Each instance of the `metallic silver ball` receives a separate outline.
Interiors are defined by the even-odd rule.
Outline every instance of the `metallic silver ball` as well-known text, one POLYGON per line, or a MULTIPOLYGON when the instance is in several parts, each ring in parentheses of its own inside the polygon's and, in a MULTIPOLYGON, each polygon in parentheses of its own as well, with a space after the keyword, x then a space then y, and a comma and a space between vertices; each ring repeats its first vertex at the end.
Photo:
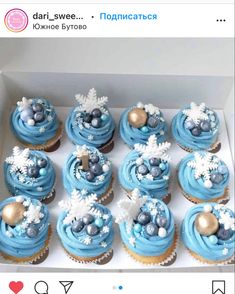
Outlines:
POLYGON ((137 222, 142 225, 145 225, 150 222, 151 218, 150 213, 146 212, 140 212, 138 216, 137 217, 137 222))
POLYGON ((94 220, 94 219, 93 215, 89 214, 87 214, 83 216, 82 220, 85 225, 87 225, 91 224, 94 220))
POLYGON ((39 232, 38 228, 34 225, 30 225, 27 229, 26 232, 27 236, 31 238, 35 238, 38 234, 39 232))
POLYGON ((76 220, 72 222, 71 227, 72 231, 77 233, 79 232, 84 228, 84 224, 82 220, 80 219, 78 220, 76 220))
POLYGON ((99 232, 99 228, 94 224, 89 224, 88 226, 87 224, 86 231, 89 236, 94 236, 98 234, 99 232))
POLYGON ((158 233, 158 228, 156 224, 152 223, 148 223, 145 227, 145 229, 146 233, 150 236, 156 236, 158 233))

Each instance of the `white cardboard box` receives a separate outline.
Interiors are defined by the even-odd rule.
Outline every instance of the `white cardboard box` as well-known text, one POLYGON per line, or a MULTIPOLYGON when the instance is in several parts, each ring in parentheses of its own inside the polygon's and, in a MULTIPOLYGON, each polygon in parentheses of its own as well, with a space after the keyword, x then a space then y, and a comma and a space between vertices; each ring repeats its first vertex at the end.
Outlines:
MULTIPOLYGON (((106 95, 110 97, 109 104, 117 121, 121 108, 135 103, 139 100, 153 102, 162 108, 169 123, 177 109, 192 101, 199 102, 203 101, 218 111, 221 121, 221 137, 223 147, 218 154, 226 161, 232 174, 230 183, 231 199, 229 206, 233 207, 233 167, 232 156, 233 152, 234 116, 233 106, 234 102, 233 93, 232 43, 230 39, 98 39, 67 39, 65 43, 64 39, 32 39, 10 40, 0 39, 0 64, 2 71, 0 75, 0 158, 2 163, 6 155, 16 142, 9 130, 8 122, 10 109, 21 96, 46 96, 57 108, 60 116, 63 120, 68 112, 68 106, 75 105, 74 95, 79 92, 86 93, 90 87, 96 87, 99 95, 106 95)), ((115 252, 113 260, 107 265, 100 267, 93 265, 81 265, 71 262, 63 252, 54 233, 50 256, 46 261, 37 268, 79 270, 92 269, 133 270, 162 269, 158 267, 148 267, 140 265, 131 260, 123 251, 117 233, 114 248, 115 252), (61 260, 56 260, 57 255, 61 256, 61 260)), ((208 267, 198 263, 190 257, 180 244, 176 263, 170 267, 175 270, 180 269, 199 267, 205 271, 208 267)), ((192 204, 185 200, 177 189, 170 206, 179 225, 185 212, 192 204)), ((117 151, 123 158, 128 151, 116 132, 116 148, 108 156, 113 161, 115 173, 119 163, 115 157, 117 151)), ((73 150, 73 145, 64 137, 61 148, 56 152, 48 155, 55 161, 59 155, 64 161, 66 155, 73 150)), ((50 206, 52 217, 52 223, 55 223, 58 212, 57 201, 66 196, 61 183, 57 183, 57 199, 50 206)), ((171 151, 173 162, 173 174, 179 157, 187 154, 176 146, 170 138, 173 145, 171 151)), ((121 190, 116 182, 116 200, 109 206, 116 215, 116 201, 121 195, 121 190)), ((0 180, 0 198, 8 195, 1 175, 0 180)), ((3 268, 16 268, 0 260, 3 268)), ((56 166, 58 177, 61 172, 61 166, 56 166)), ((172 182, 172 191, 176 189, 176 183, 172 182)))

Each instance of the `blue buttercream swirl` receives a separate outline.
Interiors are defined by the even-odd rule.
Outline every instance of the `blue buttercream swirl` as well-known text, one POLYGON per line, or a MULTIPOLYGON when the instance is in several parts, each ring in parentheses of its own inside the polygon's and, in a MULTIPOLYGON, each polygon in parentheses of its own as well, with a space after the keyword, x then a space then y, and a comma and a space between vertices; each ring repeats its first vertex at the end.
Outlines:
POLYGON ((44 248, 45 244, 48 239, 49 220, 50 218, 48 209, 46 205, 42 204, 37 200, 28 198, 24 196, 25 201, 27 201, 35 206, 42 206, 40 211, 45 216, 41 219, 39 223, 33 225, 40 231, 36 237, 28 237, 25 229, 21 227, 21 223, 13 227, 5 223, 1 217, 2 210, 6 205, 16 201, 17 197, 12 197, 8 198, 0 203, 0 251, 10 256, 20 258, 24 258, 33 256, 38 253, 44 248), (10 238, 8 235, 9 231, 12 235, 10 238))
POLYGON ((57 227, 57 231, 63 246, 69 253, 79 257, 96 257, 109 251, 112 247, 113 240, 114 236, 113 225, 113 218, 109 209, 97 203, 93 205, 93 208, 98 209, 100 212, 104 222, 102 226, 109 229, 103 233, 102 227, 100 233, 96 235, 91 237, 91 243, 89 244, 85 244, 85 239, 90 237, 87 233, 85 227, 78 233, 74 232, 71 228, 71 224, 64 224, 64 220, 67 214, 66 212, 62 212, 58 218, 57 227), (103 217, 104 215, 108 216, 104 219, 103 217))
MULTIPOLYGON (((182 146, 193 150, 206 150, 210 149, 217 140, 219 127, 220 124, 218 116, 214 111, 213 115, 215 119, 213 123, 214 123, 214 127, 209 131, 208 132, 202 131, 200 135, 199 136, 195 136, 191 134, 190 130, 185 127, 185 122, 187 118, 187 117, 183 112, 183 110, 182 110, 176 114, 173 119, 171 129, 172 127, 172 134, 177 143, 182 146)), ((209 111, 213 111, 206 107, 205 111, 209 111)), ((189 106, 184 109, 188 109, 191 107, 189 106)))
POLYGON ((86 112, 77 111, 75 107, 71 111, 66 121, 65 126, 66 132, 69 138, 74 144, 83 145, 87 145, 99 148, 109 142, 113 136, 115 128, 115 123, 110 112, 106 108, 106 120, 101 122, 101 127, 95 128, 89 124, 89 128, 85 126, 88 126, 84 122, 82 117, 86 112))
POLYGON ((20 117, 21 113, 18 107, 13 111, 10 117, 10 125, 12 130, 15 135, 19 140, 29 144, 36 145, 46 144, 50 139, 54 138, 57 132, 59 125, 59 121, 56 114, 54 107, 44 98, 33 98, 32 105, 38 103, 42 104, 44 107, 44 113, 45 119, 41 122, 37 122, 34 126, 30 126, 29 124, 24 122, 20 117))
POLYGON ((79 166, 76 155, 75 156, 72 152, 69 156, 63 168, 62 177, 63 175, 63 183, 65 188, 69 195, 71 195, 71 193, 74 189, 78 190, 82 190, 86 192, 84 195, 92 193, 96 194, 98 199, 104 196, 110 186, 112 179, 112 167, 110 161, 109 162, 106 156, 105 156, 95 148, 93 147, 86 146, 89 156, 93 155, 97 155, 99 158, 99 163, 102 167, 105 163, 109 166, 109 170, 102 173, 103 180, 99 180, 99 176, 97 176, 91 181, 86 180, 86 172, 81 169, 78 169, 79 166))
POLYGON ((123 141, 130 147, 132 147, 137 143, 145 144, 149 137, 150 136, 154 134, 156 135, 158 143, 162 143, 162 142, 166 141, 167 124, 166 123, 163 117, 162 111, 158 111, 160 112, 159 116, 160 120, 155 128, 148 126, 148 132, 143 132, 141 129, 132 127, 129 123, 128 120, 128 114, 134 107, 128 107, 122 114, 120 119, 119 126, 120 135, 123 141))
POLYGON ((32 178, 27 175, 23 175, 20 171, 12 172, 10 170, 12 165, 4 161, 4 172, 5 182, 9 191, 13 195, 24 195, 30 198, 40 200, 40 201, 47 197, 51 193, 55 183, 56 174, 51 160, 47 157, 45 153, 41 151, 36 151, 30 150, 30 154, 29 158, 36 164, 37 160, 42 158, 46 160, 47 164, 45 168, 46 170, 46 175, 44 176, 39 175, 37 178, 32 178), (24 181, 21 180, 22 176, 24 179, 24 181))
POLYGON ((135 231, 133 225, 130 233, 127 229, 126 221, 119 225, 120 229, 121 237, 124 244, 132 251, 133 251, 139 255, 144 256, 159 256, 163 254, 173 245, 175 233, 175 227, 173 215, 166 205, 162 201, 154 199, 149 199, 143 206, 140 211, 150 212, 151 216, 151 222, 156 223, 156 219, 160 216, 166 218, 167 222, 165 226, 167 233, 165 237, 161 237, 157 235, 155 236, 149 236, 145 231, 144 226, 139 233, 135 231), (130 242, 130 238, 134 238, 134 247, 130 242), (157 213, 152 213, 156 209, 157 213))
MULTIPOLYGON (((196 197, 203 201, 213 201, 213 199, 223 196, 228 185, 229 181, 229 173, 228 168, 225 174, 223 174, 223 180, 219 183, 213 183, 212 187, 208 188, 204 186, 205 180, 203 176, 202 176, 197 179, 195 177, 195 169, 189 166, 187 162, 195 160, 195 153, 186 155, 186 157, 182 159, 179 165, 178 176, 178 180, 180 185, 184 192, 191 196, 196 197)), ((216 156, 214 154, 212 158, 219 159, 218 166, 226 166, 226 164, 216 156)), ((204 151, 196 151, 203 156, 207 153, 204 151)), ((216 170, 211 171, 212 174, 218 171, 218 167, 216 170)))
MULTIPOLYGON (((144 178, 140 180, 137 175, 137 168, 136 159, 140 157, 139 153, 133 149, 124 159, 118 171, 118 175, 119 181, 122 187, 128 191, 137 188, 141 191, 142 194, 149 194, 151 197, 161 199, 168 195, 168 191, 170 172, 170 164, 167 162, 165 162, 165 170, 161 174, 161 175, 152 179, 144 178), (168 178, 163 179, 164 176, 168 178)), ((149 160, 144 159, 144 163, 150 170, 149 160)))
MULTIPOLYGON (((204 258, 211 261, 223 261, 229 259, 234 255, 235 247, 235 231, 230 231, 232 232, 231 237, 227 240, 223 240, 218 238, 217 244, 212 244, 209 238, 205 236, 200 235, 195 226, 195 220, 198 214, 204 211, 204 204, 197 204, 192 207, 187 213, 183 221, 181 228, 181 237, 184 244, 187 248, 204 258), (224 249, 226 248, 227 253, 225 255, 224 249)), ((218 205, 217 203, 209 203, 213 208, 212 212, 219 220, 219 213, 217 209, 218 205)), ((235 214, 229 208, 225 208, 225 211, 229 213, 231 217, 235 218, 235 214)))

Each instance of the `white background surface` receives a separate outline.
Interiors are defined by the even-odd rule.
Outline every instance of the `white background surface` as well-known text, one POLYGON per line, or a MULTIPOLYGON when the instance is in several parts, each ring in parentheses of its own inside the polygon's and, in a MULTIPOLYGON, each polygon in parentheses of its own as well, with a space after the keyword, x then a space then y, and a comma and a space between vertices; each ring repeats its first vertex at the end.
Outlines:
MULTIPOLYGON (((56 198, 49 206, 52 218, 52 224, 54 231, 53 238, 50 247, 50 253, 45 262, 37 266, 37 268, 44 267, 59 269, 91 269, 95 270, 100 269, 126 270, 131 269, 158 269, 162 266, 147 266, 137 263, 128 256, 122 247, 117 226, 115 224, 116 235, 114 245, 114 257, 108 264, 100 266, 91 264, 87 265, 83 265, 75 262, 69 259, 64 252, 59 242, 55 229, 57 217, 60 210, 58 207, 58 201, 67 197, 61 181, 61 170, 69 153, 73 151, 74 147, 64 135, 61 147, 55 152, 48 154, 55 164, 57 176, 56 198)), ((170 137, 172 145, 170 152, 172 159, 172 177, 170 187, 172 194, 172 200, 169 205, 175 217, 176 223, 179 227, 182 220, 186 212, 193 204, 185 199, 180 192, 175 179, 176 175, 176 166, 180 158, 188 154, 177 146, 170 137)), ((119 186, 117 178, 117 169, 125 155, 129 152, 128 146, 124 145, 119 137, 118 132, 116 132, 115 141, 115 148, 108 156, 112 162, 115 176, 115 200, 108 206, 111 210, 114 216, 117 214, 117 202, 124 194, 119 186)), ((234 207, 233 180, 233 174, 232 161, 224 119, 223 112, 218 111, 221 122, 221 134, 220 139, 222 143, 222 148, 218 154, 228 165, 231 175, 230 187, 231 195, 231 199, 228 205, 234 207)), ((204 267, 205 265, 200 263, 193 259, 180 243, 177 253, 178 257, 176 261, 170 268, 183 268, 204 267)), ((4 141, 3 156, 3 160, 9 154, 11 147, 15 146, 17 142, 11 134, 9 128, 6 131, 7 134, 4 141)), ((10 194, 5 190, 3 180, 3 175, 0 174, 1 181, 0 184, 1 188, 0 193, 2 200, 10 194)), ((173 115, 177 110, 162 110, 169 125, 173 115)), ((59 117, 64 121, 70 108, 58 108, 59 117)), ((120 109, 112 109, 112 111, 117 123, 120 115, 120 109)))

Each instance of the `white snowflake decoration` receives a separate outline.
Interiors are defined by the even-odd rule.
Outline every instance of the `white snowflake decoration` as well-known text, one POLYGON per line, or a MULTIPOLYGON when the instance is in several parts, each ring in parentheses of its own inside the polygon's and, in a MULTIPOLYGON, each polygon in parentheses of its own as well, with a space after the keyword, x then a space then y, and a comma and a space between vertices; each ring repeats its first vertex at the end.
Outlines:
POLYGON ((139 181, 141 181, 145 178, 144 177, 142 174, 138 173, 137 172, 137 177, 139 181))
POLYGON ((155 115, 153 114, 159 115, 160 113, 159 108, 155 106, 152 104, 145 104, 144 109, 145 107, 145 111, 149 113, 151 115, 155 115))
POLYGON ((75 97, 79 104, 79 106, 74 110, 77 111, 85 111, 89 113, 94 109, 97 108, 101 110, 101 112, 106 113, 107 113, 105 106, 106 105, 108 101, 108 97, 97 97, 97 94, 95 89, 93 88, 91 89, 90 89, 87 96, 82 95, 78 94, 75 97))
POLYGON ((105 176, 103 175, 98 176, 97 178, 99 182, 103 182, 105 180, 105 176))
POLYGON ((127 198, 123 199, 118 202, 118 207, 122 209, 119 216, 116 219, 116 223, 120 224, 124 222, 126 223, 126 227, 128 232, 130 232, 133 224, 133 220, 135 219, 139 212, 141 207, 142 207, 147 200, 147 196, 141 197, 140 191, 138 189, 134 189, 131 194, 131 199, 127 198))
POLYGON ((229 229, 235 230, 235 218, 231 217, 229 213, 230 212, 225 212, 221 211, 219 214, 220 218, 219 219, 219 223, 224 225, 224 229, 226 230, 230 230, 229 229))
POLYGON ((44 133, 46 130, 46 128, 45 127, 41 127, 39 130, 40 133, 44 133))
POLYGON ((194 154, 194 160, 188 162, 187 165, 192 168, 195 169, 194 175, 195 177, 195 179, 199 179, 202 175, 204 177, 206 181, 210 181, 210 171, 217 169, 218 165, 218 160, 213 158, 213 155, 209 153, 205 153, 205 155, 201 155, 200 153, 196 152, 194 154))
POLYGON ((50 115, 49 114, 47 118, 48 122, 51 122, 53 119, 54 118, 50 115))
POLYGON ((130 242, 131 246, 135 247, 136 243, 136 238, 132 236, 129 238, 129 244, 130 242))
POLYGON ((103 227, 101 232, 104 234, 109 233, 110 230, 108 226, 105 226, 103 227))
POLYGON ((228 249, 226 248, 224 248, 222 252, 223 255, 227 255, 228 253, 228 249))
POLYGON ((148 159, 153 158, 151 157, 159 158, 164 161, 170 162, 170 156, 166 154, 166 151, 170 148, 171 144, 168 142, 157 144, 157 139, 156 135, 151 135, 148 140, 146 145, 144 144, 139 144, 139 143, 134 145, 134 149, 138 152, 141 153, 143 158, 148 159))
POLYGON ((24 175, 28 174, 27 173, 27 169, 28 167, 33 165, 35 163, 30 159, 29 158, 30 154, 30 150, 27 148, 23 150, 22 151, 19 147, 15 146, 13 149, 13 155, 5 159, 6 163, 7 163, 11 165, 10 170, 11 173, 17 172, 18 171, 24 175))
POLYGON ((209 119, 207 113, 206 115, 205 110, 206 108, 205 103, 201 103, 200 105, 195 104, 197 103, 191 102, 190 104, 190 108, 188 109, 183 110, 183 113, 187 116, 187 120, 191 120, 197 125, 199 124, 201 120, 207 120, 209 119))
POLYGON ((73 155, 77 157, 78 158, 82 158, 83 156, 87 156, 88 154, 87 146, 85 145, 78 145, 77 144, 76 149, 73 153, 73 155))
POLYGON ((77 190, 73 190, 71 194, 71 198, 67 200, 60 201, 59 204, 60 207, 67 212, 67 214, 63 222, 65 224, 70 224, 75 220, 82 218, 84 215, 88 213, 93 214, 98 214, 98 211, 92 208, 93 205, 97 199, 96 194, 91 194, 86 197, 87 198, 82 198, 81 192, 77 190))
POLYGON ((7 232, 5 233, 8 238, 12 238, 13 237, 13 233, 12 232, 8 230, 9 231, 5 231, 7 232))
POLYGON ((152 175, 148 173, 146 176, 147 179, 151 181, 153 181, 153 179, 154 179, 152 175))
POLYGON ((28 99, 24 97, 23 96, 22 100, 17 102, 17 104, 19 111, 21 111, 26 108, 30 107, 32 104, 32 99, 28 99))
POLYGON ((106 248, 107 247, 107 243, 103 241, 100 243, 100 245, 101 247, 106 248))
POLYGON ((27 224, 35 223, 36 224, 40 223, 41 219, 45 216, 43 215, 45 214, 41 213, 41 209, 42 205, 37 205, 37 206, 31 203, 28 208, 27 211, 24 212, 25 222, 27 224))
POLYGON ((86 245, 90 245, 92 242, 92 241, 91 237, 88 236, 83 239, 83 243, 86 245))
POLYGON ((89 141, 93 141, 94 140, 94 136, 92 135, 88 135, 88 139, 89 141))

